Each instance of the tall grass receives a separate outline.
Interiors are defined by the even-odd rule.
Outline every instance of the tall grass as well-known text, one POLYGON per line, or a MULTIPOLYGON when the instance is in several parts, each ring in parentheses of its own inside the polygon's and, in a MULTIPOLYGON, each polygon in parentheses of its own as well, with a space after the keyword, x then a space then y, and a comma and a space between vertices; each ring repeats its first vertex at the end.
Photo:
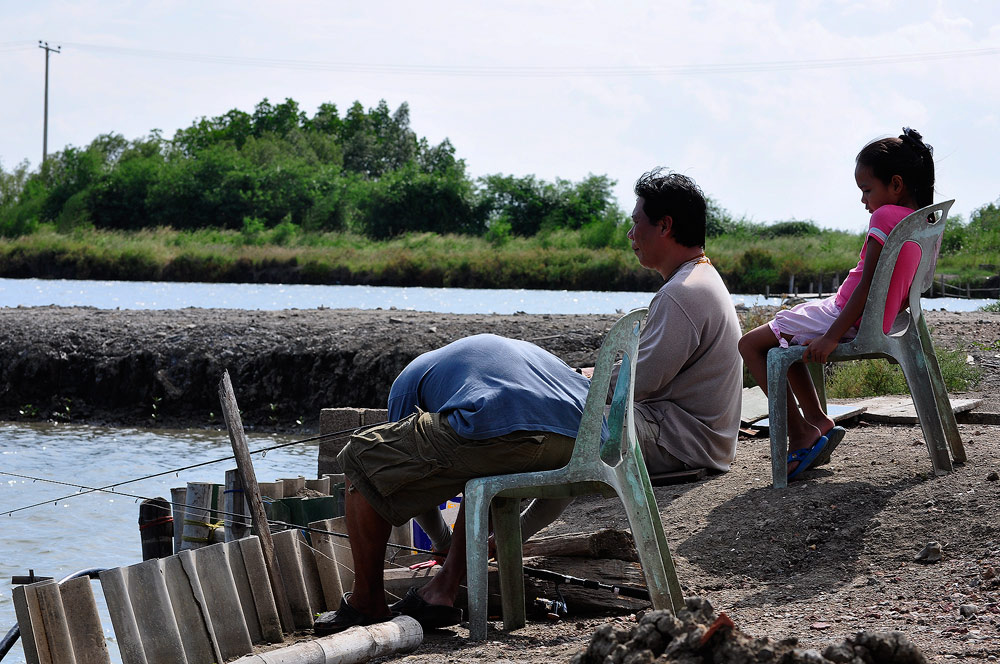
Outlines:
MULTIPOLYGON (((249 218, 241 230, 206 229, 178 231, 166 227, 137 231, 105 231, 82 225, 61 232, 55 224, 41 224, 35 232, 15 238, 0 238, 0 275, 11 277, 45 277, 215 281, 240 280, 317 283, 620 290, 655 290, 662 282, 657 274, 640 266, 631 252, 624 225, 604 235, 609 246, 597 246, 587 229, 547 231, 530 238, 508 235, 500 241, 495 237, 414 232, 379 242, 353 232, 306 232, 288 221, 269 229, 249 218)), ((829 290, 834 274, 842 278, 856 264, 864 235, 839 231, 818 231, 799 235, 773 235, 757 227, 737 226, 733 232, 708 239, 707 252, 732 292, 781 291, 793 274, 800 288, 821 277, 829 290)), ((997 260, 997 248, 963 226, 959 254, 942 252, 937 268, 940 274, 982 273, 997 260)))

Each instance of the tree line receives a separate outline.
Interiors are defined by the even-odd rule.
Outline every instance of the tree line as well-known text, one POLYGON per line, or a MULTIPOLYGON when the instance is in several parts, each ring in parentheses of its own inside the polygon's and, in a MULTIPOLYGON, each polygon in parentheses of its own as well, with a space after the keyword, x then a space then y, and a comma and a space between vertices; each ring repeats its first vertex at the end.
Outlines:
POLYGON ((308 231, 353 231, 378 240, 413 231, 503 236, 531 236, 550 228, 586 229, 593 245, 604 246, 625 219, 611 194, 615 182, 604 175, 591 175, 578 182, 498 174, 472 179, 448 139, 434 145, 411 130, 409 106, 404 102, 393 112, 384 101, 367 110, 357 101, 342 116, 333 103, 322 104, 310 118, 292 98, 275 105, 264 99, 249 113, 236 109, 217 117, 199 119, 167 140, 157 129, 145 137, 131 141, 116 133, 102 134, 85 147, 69 147, 52 155, 33 172, 25 162, 8 172, 0 168, 0 235, 11 237, 32 233, 40 223, 53 223, 62 231, 82 226, 101 229, 130 230, 167 226, 178 230, 208 228, 241 229, 271 229, 284 225, 308 231))

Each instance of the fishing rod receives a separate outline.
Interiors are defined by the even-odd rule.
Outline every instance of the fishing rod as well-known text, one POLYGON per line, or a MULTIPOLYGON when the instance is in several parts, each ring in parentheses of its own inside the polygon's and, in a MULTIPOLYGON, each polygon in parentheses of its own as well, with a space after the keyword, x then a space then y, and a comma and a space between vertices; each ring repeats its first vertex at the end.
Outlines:
MULTIPOLYGON (((6 510, 1 513, 11 515, 15 512, 26 510, 62 500, 66 500, 93 492, 110 490, 111 493, 115 493, 114 488, 121 485, 133 483, 163 476, 235 459, 235 455, 228 456, 171 469, 98 487, 85 487, 69 483, 62 483, 68 486, 75 486, 86 490, 48 500, 10 510, 6 510)), ((304 439, 292 441, 250 451, 249 454, 261 454, 265 456, 267 452, 312 441, 343 437, 361 429, 363 427, 356 427, 319 435, 304 439)), ((44 481, 58 484, 59 482, 42 478, 28 478, 38 481, 44 481)), ((119 492, 119 495, 128 495, 119 492)), ((4 474, 16 475, 11 473, 4 474)))

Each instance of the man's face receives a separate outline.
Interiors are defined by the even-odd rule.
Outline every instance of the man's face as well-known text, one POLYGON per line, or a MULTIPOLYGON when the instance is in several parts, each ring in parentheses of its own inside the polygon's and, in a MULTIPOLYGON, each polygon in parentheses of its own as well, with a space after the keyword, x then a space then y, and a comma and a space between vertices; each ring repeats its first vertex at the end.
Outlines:
POLYGON ((666 219, 651 223, 643 209, 644 199, 639 196, 632 214, 632 226, 628 233, 632 248, 640 264, 644 267, 655 269, 659 265, 663 252, 663 244, 662 240, 665 230, 666 219))

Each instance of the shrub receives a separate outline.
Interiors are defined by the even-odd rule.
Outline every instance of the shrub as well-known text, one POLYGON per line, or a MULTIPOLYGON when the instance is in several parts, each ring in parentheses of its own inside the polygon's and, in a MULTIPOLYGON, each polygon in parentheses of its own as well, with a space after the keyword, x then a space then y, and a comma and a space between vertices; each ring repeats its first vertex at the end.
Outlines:
POLYGON ((787 221, 781 221, 762 228, 761 230, 764 235, 772 237, 795 236, 797 237, 819 235, 821 232, 813 221, 806 221, 791 220, 787 221))
POLYGON ((757 248, 751 248, 744 252, 740 259, 740 267, 737 275, 739 282, 738 289, 744 292, 763 292, 766 287, 778 280, 780 273, 776 266, 773 255, 768 251, 757 248))

